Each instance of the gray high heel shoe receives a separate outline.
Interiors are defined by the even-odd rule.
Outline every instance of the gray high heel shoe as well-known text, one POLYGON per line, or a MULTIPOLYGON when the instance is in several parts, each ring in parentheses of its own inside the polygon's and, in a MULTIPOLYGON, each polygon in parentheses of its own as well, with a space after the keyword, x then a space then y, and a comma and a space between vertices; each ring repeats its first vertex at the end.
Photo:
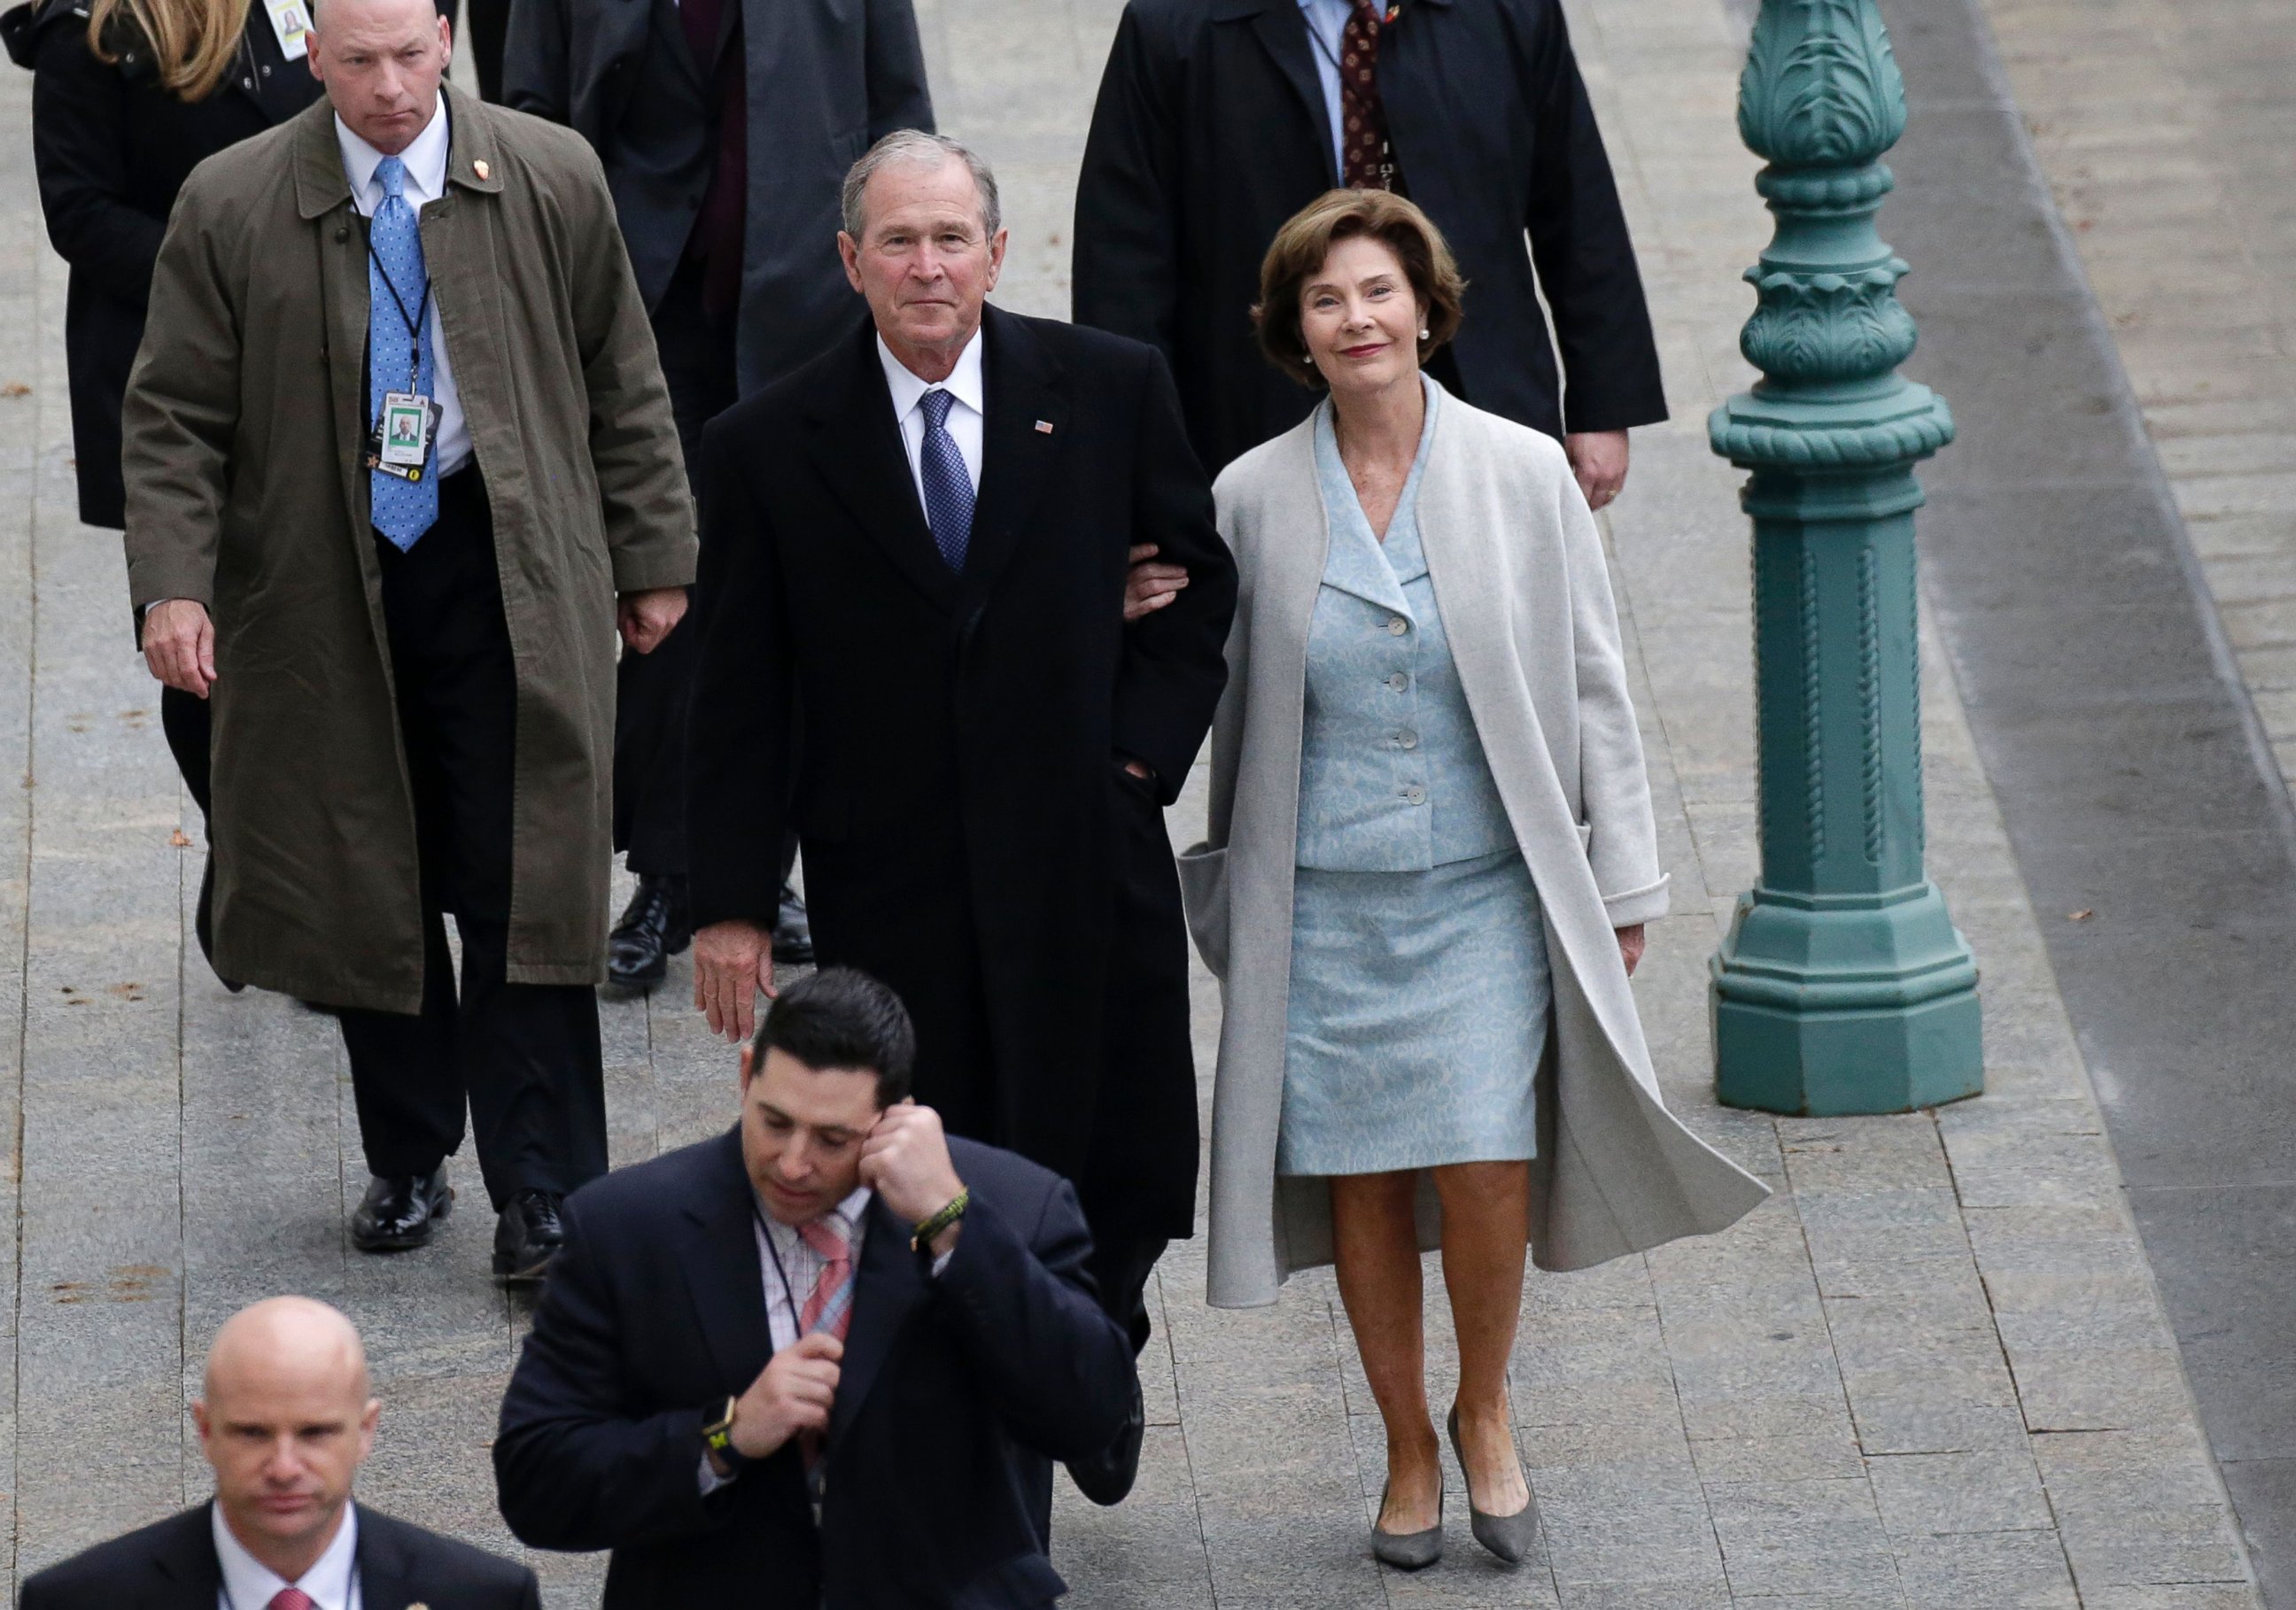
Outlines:
MULTIPOLYGON (((1379 1561, 1401 1570, 1416 1572, 1439 1562, 1443 1550, 1442 1498, 1439 1488, 1439 1519, 1436 1526, 1411 1533, 1390 1532, 1381 1528, 1375 1519, 1371 1530, 1372 1551, 1379 1561)), ((1383 1486, 1380 1508, 1383 1512, 1388 1490, 1383 1486)))
POLYGON ((1447 1423, 1449 1440, 1468 1489, 1472 1535, 1483 1548, 1509 1565, 1518 1564, 1528 1556, 1537 1537, 1539 1524, 1538 1508, 1534 1494, 1520 1513, 1503 1516, 1488 1514, 1474 1505, 1472 1486, 1460 1442, 1457 1407, 1452 1406, 1447 1423))

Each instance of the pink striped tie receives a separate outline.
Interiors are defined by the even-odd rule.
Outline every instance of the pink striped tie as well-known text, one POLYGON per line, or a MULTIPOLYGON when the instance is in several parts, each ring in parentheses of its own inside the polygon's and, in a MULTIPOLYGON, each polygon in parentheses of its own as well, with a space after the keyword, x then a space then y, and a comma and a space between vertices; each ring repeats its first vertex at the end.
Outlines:
MULTIPOLYGON (((842 1219, 832 1214, 798 1227, 800 1236, 824 1263, 798 1317, 800 1335, 825 1332, 843 1341, 851 1318, 854 1276, 849 1241, 842 1219)), ((824 1438, 819 1432, 800 1433, 800 1444, 808 1472, 816 1467, 822 1456, 824 1438)))
POLYGON ((268 1602, 266 1610, 316 1610, 315 1602, 310 1596, 297 1587, 290 1586, 281 1589, 268 1602))

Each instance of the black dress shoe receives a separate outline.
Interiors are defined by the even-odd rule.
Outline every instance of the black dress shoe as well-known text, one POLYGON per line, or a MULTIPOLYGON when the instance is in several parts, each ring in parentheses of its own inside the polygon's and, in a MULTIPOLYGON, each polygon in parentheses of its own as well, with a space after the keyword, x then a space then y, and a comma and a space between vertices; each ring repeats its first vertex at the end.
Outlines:
POLYGON ((1112 1507, 1127 1497, 1136 1481, 1143 1449, 1144 1432, 1144 1405, 1136 1374, 1133 1382, 1128 1418, 1123 1429, 1106 1449, 1090 1458, 1069 1462, 1066 1467, 1078 1491, 1097 1506, 1112 1507))
POLYGON ((609 936, 609 983, 626 991, 647 992, 661 983, 666 976, 668 958, 687 949, 692 937, 684 875, 641 876, 632 898, 609 936))
MULTIPOLYGON (((213 969, 212 911, 215 865, 211 850, 205 863, 194 913, 194 935, 203 956, 213 969)), ((217 977, 228 991, 234 993, 243 991, 245 984, 226 978, 218 972, 217 977)))
POLYGON ((806 905, 791 886, 784 884, 781 893, 777 921, 773 938, 773 957, 775 963, 792 966, 810 965, 816 959, 806 905))
POLYGON ((430 1243, 439 1222, 449 1215, 453 1198, 443 1165, 424 1175, 373 1176, 351 1222, 352 1239, 358 1250, 370 1253, 410 1250, 430 1243))
POLYGON ((493 1262, 494 1273, 510 1282, 540 1281, 563 1244, 563 1232, 560 1212, 562 1198, 558 1194, 536 1189, 518 1191, 498 1219, 493 1262))

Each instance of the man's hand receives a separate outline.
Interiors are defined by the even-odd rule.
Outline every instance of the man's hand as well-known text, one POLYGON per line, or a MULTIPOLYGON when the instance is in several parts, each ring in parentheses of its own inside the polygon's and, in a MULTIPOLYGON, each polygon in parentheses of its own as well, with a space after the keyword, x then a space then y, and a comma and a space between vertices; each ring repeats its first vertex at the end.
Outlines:
MULTIPOLYGON (((859 1167, 861 1181, 873 1189, 891 1212, 912 1225, 921 1223, 947 1205, 964 1187, 953 1166, 939 1116, 932 1109, 906 1099, 884 1110, 864 1141, 859 1167)), ((961 1222, 936 1237, 931 1249, 937 1256, 951 1246, 961 1222)))
POLYGON ((812 1332, 800 1338, 791 1347, 775 1353, 748 1390, 737 1400, 728 1437, 735 1450, 750 1460, 767 1458, 801 1431, 826 1431, 840 1373, 843 1343, 825 1332, 812 1332))
POLYGON ((694 1007, 706 1014, 711 1031, 734 1042, 746 1041, 755 1030, 755 998, 759 993, 771 999, 777 993, 774 981, 771 932, 747 921, 734 919, 712 923, 693 934, 694 1007))
POLYGON ((1150 562, 1160 551, 1156 543, 1140 543, 1128 549, 1129 569, 1122 617, 1128 625, 1168 605, 1188 584, 1188 574, 1183 566, 1150 562))
POLYGON ((687 589, 678 586, 628 593, 619 595, 616 626, 626 645, 634 652, 646 654, 657 647, 680 622, 687 609, 687 589))
POLYGON ((1628 433, 1625 430, 1567 434, 1564 439, 1566 456, 1590 509, 1600 511, 1619 495, 1626 481, 1628 464, 1628 433))
POLYGON ((1644 924, 1637 924, 1614 930, 1627 975, 1632 977, 1645 951, 1646 936, 1644 924))
POLYGON ((151 674, 166 685, 206 699, 216 679, 213 626, 205 607, 193 600, 170 599, 152 607, 144 616, 143 649, 151 674))

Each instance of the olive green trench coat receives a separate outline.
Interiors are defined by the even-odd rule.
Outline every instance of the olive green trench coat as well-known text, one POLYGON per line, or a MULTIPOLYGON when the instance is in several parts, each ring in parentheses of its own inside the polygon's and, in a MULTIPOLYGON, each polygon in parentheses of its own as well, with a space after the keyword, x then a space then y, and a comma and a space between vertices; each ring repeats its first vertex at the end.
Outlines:
MULTIPOLYGON (((391 690, 391 667, 368 510, 365 362, 369 315, 366 226, 353 207, 327 101, 289 123, 203 161, 182 189, 157 263, 147 327, 125 401, 126 543, 133 603, 195 599, 216 625, 213 746, 214 962, 223 976, 330 1004, 414 1013, 422 1004, 424 964, 414 806, 391 690)), ((518 682, 509 980, 580 985, 602 977, 607 922, 616 593, 689 584, 696 561, 693 512, 655 347, 597 159, 578 135, 451 91, 447 193, 421 209, 420 230, 435 304, 493 511, 495 544, 518 682)))

